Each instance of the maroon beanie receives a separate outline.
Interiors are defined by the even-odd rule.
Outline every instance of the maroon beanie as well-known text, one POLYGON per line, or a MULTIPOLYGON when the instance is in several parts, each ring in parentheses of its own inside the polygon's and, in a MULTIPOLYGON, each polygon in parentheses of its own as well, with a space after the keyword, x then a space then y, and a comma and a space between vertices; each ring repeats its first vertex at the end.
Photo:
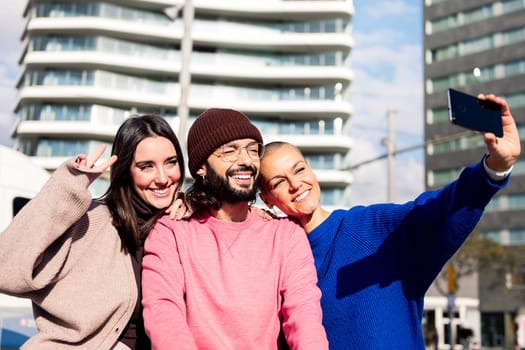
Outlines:
POLYGON ((240 139, 251 138, 262 144, 263 140, 260 132, 249 120, 247 116, 240 112, 232 109, 211 108, 200 114, 190 127, 187 140, 188 158, 188 166, 191 174, 195 179, 197 170, 203 165, 209 156, 218 148, 222 145, 234 140, 240 139))

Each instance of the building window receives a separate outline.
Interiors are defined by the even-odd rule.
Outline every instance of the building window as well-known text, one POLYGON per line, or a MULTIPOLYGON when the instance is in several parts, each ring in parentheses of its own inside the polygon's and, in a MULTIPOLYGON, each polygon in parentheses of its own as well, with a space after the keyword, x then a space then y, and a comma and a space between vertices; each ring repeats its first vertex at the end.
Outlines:
POLYGON ((430 31, 428 34, 436 33, 438 32, 481 21, 486 20, 497 15, 501 15, 522 9, 525 7, 523 0, 500 0, 501 8, 501 12, 497 13, 493 10, 496 8, 491 5, 487 5, 473 9, 469 11, 455 13, 455 14, 435 19, 429 22, 429 27, 430 31))
POLYGON ((480 20, 485 20, 493 16, 492 9, 492 5, 486 5, 463 13, 463 24, 469 24, 475 22, 482 21, 480 20))
POLYGON ((29 86, 38 85, 56 86, 69 85, 93 85, 93 71, 83 70, 54 70, 50 69, 48 70, 43 70, 27 71, 25 77, 25 85, 29 86))
POLYGON ((449 0, 425 0, 425 6, 429 6, 441 3, 448 1, 449 0))
POLYGON ((40 3, 34 5, 34 13, 36 17, 77 17, 92 16, 130 21, 148 22, 154 24, 162 24, 166 25, 172 23, 167 16, 160 12, 156 12, 135 8, 120 6, 107 3, 56 2, 50 3, 40 3))
POLYGON ((488 36, 486 37, 476 38, 471 40, 465 41, 462 46, 461 55, 466 55, 479 52, 481 51, 485 51, 494 47, 494 42, 492 36, 488 36))
POLYGON ((492 212, 514 210, 521 210, 525 209, 525 193, 511 193, 513 194, 500 195, 492 199, 487 206, 486 209, 487 212, 492 212))
POLYGON ((43 138, 38 140, 36 147, 35 154, 30 154, 31 156, 44 157, 73 157, 79 154, 92 154, 99 148, 101 144, 106 144, 107 148, 103 158, 110 158, 111 143, 94 141, 83 140, 47 139, 43 138))
POLYGON ((512 176, 521 175, 525 175, 525 160, 523 159, 518 159, 516 163, 514 165, 512 172, 512 176))
POLYGON ((525 7, 525 3, 521 0, 503 0, 501 1, 502 9, 502 13, 507 13, 515 11, 521 9, 525 7))
POLYGON ((487 50, 497 47, 513 44, 525 41, 525 28, 520 28, 514 29, 500 33, 496 33, 486 36, 472 39, 447 46, 434 49, 431 52, 432 62, 437 62, 446 60, 487 50), (496 37, 501 38, 496 44, 496 37))
POLYGON ((503 96, 507 102, 511 107, 515 109, 516 108, 525 107, 525 92, 520 92, 522 93, 517 93, 509 95, 503 96))
POLYGON ((264 120, 254 119, 254 124, 260 129, 263 134, 272 135, 334 135, 342 133, 339 128, 335 128, 335 122, 333 119, 313 120, 284 120, 279 118, 274 120, 264 120))
MULTIPOLYGON (((456 134, 457 138, 450 141, 442 142, 433 142, 433 146, 430 154, 437 154, 453 152, 463 150, 471 149, 475 149, 483 146, 484 144, 483 138, 477 133, 466 131, 469 135, 464 136, 460 136, 466 134, 463 132, 456 134)), ((452 135, 447 137, 447 139, 454 136, 452 135)))
POLYGON ((525 244, 525 228, 520 228, 522 229, 513 229, 509 230, 510 245, 520 245, 525 244))
POLYGON ((345 192, 344 188, 322 188, 321 203, 321 205, 326 206, 337 206, 342 203, 344 202, 345 196, 344 197, 345 192))
POLYGON ((484 347, 502 347, 505 342, 505 329, 504 314, 497 312, 481 312, 481 335, 482 333, 481 345, 484 347))
POLYGON ((505 76, 509 76, 521 74, 525 73, 525 60, 518 60, 520 61, 515 61, 506 63, 504 66, 504 70, 505 76))
POLYGON ((446 108, 438 108, 427 111, 427 124, 431 125, 434 124, 438 124, 444 122, 448 122, 449 120, 449 116, 448 109, 446 108))
POLYGON ((481 232, 481 235, 485 238, 497 243, 500 243, 500 245, 502 241, 501 238, 501 231, 499 230, 491 230, 489 231, 481 232))
POLYGON ((504 45, 509 45, 514 43, 521 42, 525 40, 525 28, 520 28, 502 33, 502 40, 501 44, 504 45))
POLYGON ((446 169, 430 171, 427 177, 427 182, 428 186, 435 187, 439 187, 444 185, 456 179, 464 168, 456 168, 454 169, 446 169))
POLYGON ((342 168, 344 166, 343 162, 344 162, 345 155, 341 153, 328 153, 324 154, 305 154, 305 160, 310 164, 313 169, 321 169, 325 170, 338 169, 342 168))
POLYGON ((509 194, 507 195, 508 199, 508 209, 514 210, 515 209, 525 209, 525 193, 519 193, 517 194, 509 194))

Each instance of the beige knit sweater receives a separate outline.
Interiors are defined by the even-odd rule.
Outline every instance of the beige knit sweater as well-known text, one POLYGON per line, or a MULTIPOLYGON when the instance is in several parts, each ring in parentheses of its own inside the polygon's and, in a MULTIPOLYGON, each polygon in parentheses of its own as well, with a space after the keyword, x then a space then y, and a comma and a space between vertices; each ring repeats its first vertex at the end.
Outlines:
POLYGON ((53 350, 68 349, 110 349, 116 342, 131 316, 137 301, 137 287, 129 254, 122 250, 121 241, 112 223, 108 208, 100 202, 93 201, 87 188, 89 184, 88 175, 89 169, 76 170, 72 160, 60 166, 53 174, 37 196, 24 207, 0 236, 0 292, 32 300, 38 333, 24 344, 23 349, 53 350))

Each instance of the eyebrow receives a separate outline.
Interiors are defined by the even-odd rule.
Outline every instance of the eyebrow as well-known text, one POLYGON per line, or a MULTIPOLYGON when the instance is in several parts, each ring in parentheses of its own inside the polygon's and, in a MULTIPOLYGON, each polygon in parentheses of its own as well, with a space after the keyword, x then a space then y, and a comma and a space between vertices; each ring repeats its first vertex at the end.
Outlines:
MULTIPOLYGON (((148 160, 150 159, 144 160, 139 160, 133 159, 133 163, 137 165, 141 165, 146 164, 153 163, 153 160, 148 160)), ((178 160, 178 158, 176 154, 171 156, 170 156, 165 159, 164 161, 178 160)))
MULTIPOLYGON (((292 165, 291 169, 295 169, 300 163, 306 164, 306 161, 302 160, 300 160, 298 161, 292 165)), ((278 174, 268 179, 268 181, 271 181, 278 178, 285 177, 282 175, 278 174)))

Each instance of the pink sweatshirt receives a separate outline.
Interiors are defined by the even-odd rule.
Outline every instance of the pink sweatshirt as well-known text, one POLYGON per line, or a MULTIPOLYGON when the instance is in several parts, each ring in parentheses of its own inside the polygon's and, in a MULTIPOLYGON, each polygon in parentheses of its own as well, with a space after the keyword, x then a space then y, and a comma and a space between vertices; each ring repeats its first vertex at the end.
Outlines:
POLYGON ((320 306, 320 292, 316 285, 317 279, 312 254, 304 232, 301 227, 286 219, 265 220, 254 212, 245 222, 231 222, 221 221, 209 216, 188 221, 175 221, 166 216, 158 222, 146 241, 142 283, 145 326, 154 350, 163 349, 205 349, 222 350, 277 349, 281 314, 286 339, 291 349, 309 349, 316 350, 329 349, 322 321, 322 314, 320 306))

